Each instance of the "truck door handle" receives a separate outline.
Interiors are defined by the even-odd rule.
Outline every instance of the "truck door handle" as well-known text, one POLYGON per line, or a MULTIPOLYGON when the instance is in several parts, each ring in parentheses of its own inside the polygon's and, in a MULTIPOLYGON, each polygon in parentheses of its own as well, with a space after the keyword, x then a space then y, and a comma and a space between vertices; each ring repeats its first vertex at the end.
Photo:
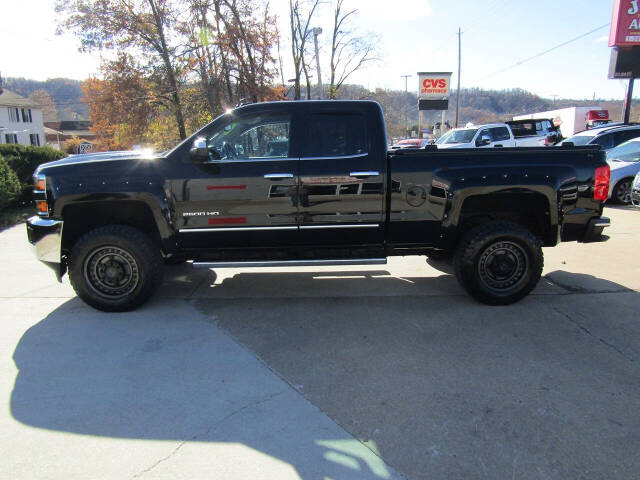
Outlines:
POLYGON ((288 178, 293 178, 293 174, 289 173, 268 173, 270 174, 265 174, 264 177, 265 179, 276 180, 288 178))
POLYGON ((351 172, 350 175, 352 177, 357 177, 355 178, 362 177, 367 177, 380 175, 378 171, 357 171, 355 172, 351 172))

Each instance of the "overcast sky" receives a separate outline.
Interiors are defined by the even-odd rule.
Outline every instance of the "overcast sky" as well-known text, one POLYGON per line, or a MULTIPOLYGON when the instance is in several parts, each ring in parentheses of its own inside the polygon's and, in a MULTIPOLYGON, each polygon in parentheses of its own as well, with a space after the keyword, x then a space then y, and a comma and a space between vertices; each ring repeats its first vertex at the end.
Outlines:
MULTIPOLYGON (((379 61, 353 76, 348 83, 359 83, 371 89, 378 87, 404 89, 404 80, 399 76, 410 73, 409 89, 417 90, 417 71, 455 71, 457 67, 457 28, 462 27, 462 87, 505 88, 522 88, 545 97, 555 95, 572 98, 623 98, 625 90, 625 82, 607 79, 610 50, 607 43, 613 0, 451 0, 437 2, 433 0, 345 0, 345 4, 359 10, 353 25, 364 34, 370 33, 378 36, 379 61), (607 26, 576 41, 538 58, 519 64, 526 59, 606 24, 607 26)), ((0 70, 3 76, 19 76, 37 79, 60 77, 83 79, 96 72, 100 61, 99 54, 83 54, 78 52, 78 43, 72 35, 55 36, 55 14, 52 0, 3 0, 0 18, 0 70)), ((285 61, 285 78, 291 78, 291 71, 288 67, 287 12, 288 0, 271 0, 271 5, 279 15, 283 37, 282 53, 285 61)), ((328 41, 331 28, 331 3, 325 0, 313 25, 323 27, 322 41, 328 41)), ((329 47, 322 45, 320 54, 323 65, 328 62, 329 47)), ((327 66, 322 74, 327 81, 327 66)))

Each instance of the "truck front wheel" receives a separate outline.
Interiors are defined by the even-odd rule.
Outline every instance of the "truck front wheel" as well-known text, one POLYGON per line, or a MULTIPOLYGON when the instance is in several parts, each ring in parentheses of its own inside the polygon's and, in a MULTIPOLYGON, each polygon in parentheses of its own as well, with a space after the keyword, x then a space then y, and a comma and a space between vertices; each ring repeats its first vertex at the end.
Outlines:
POLYGON ((162 282, 163 268, 162 258, 159 250, 144 233, 134 228, 122 225, 108 225, 88 232, 78 240, 71 250, 69 261, 69 275, 71 284, 79 297, 88 304, 102 311, 126 311, 134 309, 146 301, 155 291, 162 282))
POLYGON ((454 269, 458 281, 467 292, 480 302, 491 305, 506 305, 516 302, 524 297, 534 289, 541 275, 543 266, 543 255, 539 241, 532 233, 520 225, 505 221, 494 221, 477 227, 469 231, 459 244, 454 257, 454 269))

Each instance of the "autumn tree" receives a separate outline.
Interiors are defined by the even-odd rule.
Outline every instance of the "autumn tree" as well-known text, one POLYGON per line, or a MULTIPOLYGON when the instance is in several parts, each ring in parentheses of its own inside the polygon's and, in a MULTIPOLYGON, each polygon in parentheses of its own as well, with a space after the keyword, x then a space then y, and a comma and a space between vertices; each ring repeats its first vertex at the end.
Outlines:
POLYGON ((147 77, 139 64, 129 55, 121 53, 116 60, 104 63, 101 70, 103 79, 91 78, 83 82, 84 99, 90 108, 89 118, 92 123, 91 130, 96 134, 98 150, 116 150, 130 147, 148 140, 145 136, 151 122, 157 114, 158 106, 171 101, 171 95, 163 95, 147 77))
POLYGON ((356 33, 351 26, 351 19, 357 14, 357 9, 345 11, 344 6, 345 0, 336 0, 333 12, 333 24, 331 44, 329 98, 335 99, 341 86, 352 74, 374 59, 374 42, 356 33))
POLYGON ((89 50, 107 48, 116 48, 122 51, 134 51, 147 61, 149 67, 154 69, 171 100, 171 111, 174 116, 180 138, 186 138, 186 133, 183 109, 179 88, 180 66, 180 53, 177 46, 172 43, 172 28, 178 13, 173 2, 169 0, 55 0, 56 11, 62 16, 58 30, 71 29, 80 40, 82 49, 89 50))
POLYGON ((57 120, 57 115, 56 106, 54 101, 50 94, 44 89, 40 89, 32 93, 29 98, 34 104, 37 108, 41 109, 43 114, 43 118, 45 122, 52 122, 57 120))
POLYGON ((189 14, 178 28, 187 39, 188 46, 187 63, 196 74, 212 114, 237 103, 242 98, 254 101, 264 100, 273 93, 271 83, 276 74, 275 61, 271 52, 278 39, 278 31, 272 27, 277 21, 270 12, 268 4, 250 0, 182 0, 188 8, 189 14))

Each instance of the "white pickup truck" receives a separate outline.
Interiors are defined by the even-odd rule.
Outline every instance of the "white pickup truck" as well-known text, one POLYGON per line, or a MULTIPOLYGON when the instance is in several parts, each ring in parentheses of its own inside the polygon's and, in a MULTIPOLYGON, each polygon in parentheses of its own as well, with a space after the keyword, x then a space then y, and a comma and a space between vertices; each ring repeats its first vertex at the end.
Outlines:
POLYGON ((509 124, 505 123, 495 123, 476 126, 454 129, 446 133, 435 142, 439 149, 456 148, 476 148, 499 147, 532 147, 545 146, 547 143, 548 134, 543 131, 534 131, 529 134, 525 134, 521 129, 517 129, 521 134, 514 135, 514 132, 509 124))

